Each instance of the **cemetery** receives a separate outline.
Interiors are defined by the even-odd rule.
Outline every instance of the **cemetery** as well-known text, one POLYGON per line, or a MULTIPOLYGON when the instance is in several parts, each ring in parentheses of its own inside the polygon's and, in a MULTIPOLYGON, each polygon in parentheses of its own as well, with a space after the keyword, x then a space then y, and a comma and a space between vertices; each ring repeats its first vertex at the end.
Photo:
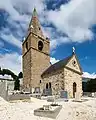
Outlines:
POLYGON ((49 102, 46 100, 42 98, 43 99, 39 99, 32 97, 30 98, 32 99, 17 100, 13 100, 8 102, 4 100, 4 99, 0 97, 0 120, 4 119, 5 120, 18 120, 16 119, 23 120, 56 120, 95 120, 96 118, 96 98, 88 97, 82 97, 82 99, 86 101, 82 102, 73 102, 73 99, 70 99, 66 102, 65 103, 64 98, 60 99, 56 99, 56 101, 54 102, 49 102), (56 103, 55 105, 53 104, 56 103))
MULTIPOLYGON (((95 72, 92 75, 88 73, 93 67, 95 71, 96 69, 94 66, 96 61, 94 56, 95 53, 86 48, 86 41, 90 40, 90 44, 95 38, 92 32, 96 32, 92 27, 94 15, 90 17, 90 22, 86 15, 87 8, 84 12, 85 4, 81 4, 82 0, 78 3, 75 3, 79 6, 74 6, 73 2, 77 0, 56 0, 57 3, 53 2, 49 4, 47 2, 52 0, 33 0, 34 2, 32 3, 26 0, 26 4, 22 1, 16 0, 11 3, 11 0, 6 0, 9 1, 12 5, 6 6, 1 1, 1 13, 6 15, 6 18, 4 15, 4 20, 0 19, 0 23, 4 21, 4 25, 1 29, 1 34, 0 38, 3 42, 0 41, 0 46, 2 49, 0 52, 0 115, 0 120, 96 120, 96 76, 95 72), (30 10, 32 10, 34 5, 30 5, 31 7, 29 8, 29 4, 32 4, 36 2, 38 9, 40 5, 42 7, 37 11, 34 6, 33 12, 28 26, 28 22, 31 14, 30 10), (82 7, 81 6, 82 10, 78 12, 80 3, 82 7), (83 78, 84 72, 88 77, 83 78), (81 68, 86 67, 86 72, 81 68), (82 47, 78 45, 82 42, 82 47), (22 68, 23 69, 19 69, 21 64, 22 68), (19 74, 15 72, 19 70, 19 74), (88 51, 88 54, 83 53, 83 51, 87 53, 88 51), (2 8, 5 6, 7 9, 2 8), (68 11, 66 8, 69 6, 68 11), (16 66, 17 70, 15 71, 14 72, 16 66), (43 1, 40 4, 39 1, 43 1), (6 14, 6 11, 10 12, 6 14), (83 42, 85 43, 83 48, 83 42), (93 56, 89 56, 92 54, 93 52, 93 56), (94 57, 94 61, 91 57, 94 57), (50 61, 54 60, 54 63, 50 61), (87 61, 91 59, 91 62, 87 61), (66 3, 69 1, 68 5, 66 3), (17 6, 15 4, 21 5, 17 6), (38 20, 40 16, 40 21, 38 20), (59 7, 57 4, 60 4, 59 7), (77 11, 74 9, 77 8, 77 11), (6 57, 6 60, 3 58, 6 57), (22 59, 22 62, 19 61, 22 59), (83 17, 87 19, 83 19, 83 17), (46 36, 50 36, 50 38, 46 36), (66 2, 63 4, 64 1, 66 2), (22 5, 19 4, 23 3, 22 5), (12 26, 10 25, 15 24, 12 26), (93 66, 90 65, 93 64, 93 66)), ((93 5, 91 7, 91 2, 87 5, 89 9, 94 8, 93 5)), ((91 15, 91 10, 88 10, 88 15, 91 15)), ((87 3, 88 0, 85 0, 85 3, 87 3)))

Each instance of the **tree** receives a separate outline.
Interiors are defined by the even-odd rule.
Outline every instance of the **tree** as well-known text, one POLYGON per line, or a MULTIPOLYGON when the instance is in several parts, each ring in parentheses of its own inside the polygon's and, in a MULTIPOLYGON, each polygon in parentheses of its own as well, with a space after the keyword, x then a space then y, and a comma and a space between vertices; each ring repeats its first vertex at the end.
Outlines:
POLYGON ((19 78, 23 78, 23 73, 21 71, 18 75, 19 78))
POLYGON ((0 66, 0 75, 2 75, 2 71, 0 66))
POLYGON ((7 75, 11 75, 11 77, 15 80, 17 77, 18 76, 14 74, 11 70, 7 69, 2 69, 2 71, 0 67, 0 75, 4 75, 3 76, 6 74, 7 75))
POLYGON ((20 82, 19 78, 22 78, 23 77, 23 73, 21 71, 18 75, 18 76, 14 74, 11 70, 7 69, 1 69, 1 66, 0 69, 0 75, 4 75, 3 76, 6 74, 7 75, 11 75, 11 76, 15 82, 14 83, 14 90, 20 90, 20 82))
POLYGON ((96 92, 96 78, 94 79, 92 79, 87 82, 87 91, 90 92, 96 92))
POLYGON ((82 88, 83 92, 87 92, 87 82, 82 82, 82 88))
POLYGON ((19 77, 17 77, 14 83, 14 90, 20 90, 20 82, 19 77))

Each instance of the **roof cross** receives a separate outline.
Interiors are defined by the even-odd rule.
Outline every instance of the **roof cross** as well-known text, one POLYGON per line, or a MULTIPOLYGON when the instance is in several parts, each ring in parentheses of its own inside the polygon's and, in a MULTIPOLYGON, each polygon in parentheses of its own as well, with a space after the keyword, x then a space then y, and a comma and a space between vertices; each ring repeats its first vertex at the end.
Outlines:
POLYGON ((74 54, 75 52, 75 47, 72 47, 72 50, 74 54))

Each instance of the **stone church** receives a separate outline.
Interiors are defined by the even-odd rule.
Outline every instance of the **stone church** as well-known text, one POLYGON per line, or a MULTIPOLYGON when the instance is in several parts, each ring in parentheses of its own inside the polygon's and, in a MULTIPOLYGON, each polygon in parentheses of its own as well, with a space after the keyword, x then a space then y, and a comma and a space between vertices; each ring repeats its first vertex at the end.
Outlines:
POLYGON ((31 93, 36 92, 40 92, 44 95, 59 95, 61 90, 66 91, 67 91, 69 99, 70 98, 75 97, 75 93, 79 93, 78 94, 80 97, 82 94, 82 71, 77 57, 74 51, 73 52, 71 55, 60 61, 52 65, 51 66, 50 59, 50 41, 49 39, 44 37, 38 17, 36 10, 34 8, 32 18, 29 25, 28 32, 26 38, 23 42, 22 46, 23 52, 22 59, 23 57, 23 83, 24 89, 28 90, 29 89, 31 93))

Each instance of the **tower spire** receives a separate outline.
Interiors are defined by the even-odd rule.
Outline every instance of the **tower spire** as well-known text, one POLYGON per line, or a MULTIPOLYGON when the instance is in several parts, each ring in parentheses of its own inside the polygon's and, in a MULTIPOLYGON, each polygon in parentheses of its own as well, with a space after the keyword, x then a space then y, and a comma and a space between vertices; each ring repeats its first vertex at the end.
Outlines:
POLYGON ((34 6, 33 15, 34 17, 38 16, 37 13, 37 11, 35 7, 34 6))
POLYGON ((44 38, 44 36, 42 32, 41 26, 39 21, 37 11, 35 7, 34 8, 31 20, 30 22, 28 31, 29 33, 32 32, 37 35, 44 38))

